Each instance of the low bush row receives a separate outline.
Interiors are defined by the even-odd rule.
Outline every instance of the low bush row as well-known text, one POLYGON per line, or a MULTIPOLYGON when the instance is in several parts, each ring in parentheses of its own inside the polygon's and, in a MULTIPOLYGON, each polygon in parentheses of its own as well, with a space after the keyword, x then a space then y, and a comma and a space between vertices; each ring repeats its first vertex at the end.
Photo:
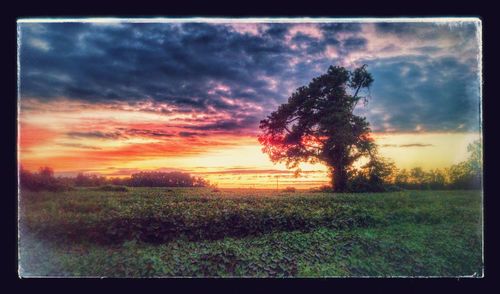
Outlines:
POLYGON ((190 219, 181 215, 144 217, 136 218, 118 218, 105 220, 97 222, 85 222, 81 221, 73 222, 39 224, 40 223, 25 223, 24 228, 43 238, 71 241, 89 241, 104 244, 120 243, 127 240, 136 240, 149 243, 164 243, 178 238, 193 241, 222 239, 226 237, 239 237, 259 235, 279 231, 309 231, 315 228, 322 227, 337 229, 352 227, 364 227, 370 225, 373 221, 369 214, 364 212, 360 209, 339 206, 335 211, 320 216, 304 215, 298 213, 279 215, 263 211, 228 212, 215 217, 201 216, 190 219))
POLYGON ((170 189, 132 188, 126 193, 115 191, 100 191, 90 188, 62 193, 28 193, 21 198, 21 214, 20 223, 22 228, 43 238, 50 238, 70 242, 86 240, 106 244, 119 243, 126 240, 135 240, 152 243, 161 243, 176 239, 199 240, 249 236, 281 231, 307 231, 320 227, 334 229, 383 226, 398 223, 436 224, 454 222, 460 222, 464 219, 475 219, 480 223, 480 216, 473 213, 481 206, 480 193, 467 191, 457 192, 442 191, 438 192, 406 192, 356 195, 342 194, 282 193, 275 196, 251 196, 253 191, 240 192, 233 195, 226 191, 216 193, 207 188, 194 189, 180 188, 170 189), (32 194, 38 197, 24 197, 32 194))

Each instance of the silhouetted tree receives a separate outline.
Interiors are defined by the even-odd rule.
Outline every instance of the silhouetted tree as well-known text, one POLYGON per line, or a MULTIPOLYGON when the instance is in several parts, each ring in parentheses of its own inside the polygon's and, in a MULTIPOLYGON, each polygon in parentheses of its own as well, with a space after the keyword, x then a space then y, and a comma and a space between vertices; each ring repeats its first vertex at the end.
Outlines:
POLYGON ((482 159, 482 146, 480 140, 476 140, 468 145, 467 150, 469 153, 469 157, 466 161, 453 165, 449 169, 450 184, 453 188, 462 189, 476 189, 481 188, 482 182, 482 168, 483 164, 482 159))
POLYGON ((426 171, 419 167, 412 168, 409 173, 405 168, 396 172, 394 180, 395 185, 407 189, 477 189, 481 188, 482 180, 482 168, 483 164, 482 157, 482 147, 480 139, 469 144, 467 148, 469 155, 467 160, 443 169, 433 169, 426 171))
POLYGON ((468 145, 467 150, 470 154, 467 162, 468 169, 471 175, 472 179, 471 186, 475 188, 480 188, 482 184, 483 161, 482 156, 482 145, 480 140, 476 140, 468 145))
POLYGON ((446 176, 444 172, 439 169, 434 169, 425 173, 424 186, 428 189, 441 189, 445 188, 446 184, 446 176))
POLYGON ((394 162, 388 159, 386 159, 380 156, 372 155, 371 159, 365 166, 368 170, 368 182, 370 186, 370 191, 385 191, 385 185, 389 183, 393 183, 394 179, 394 175, 396 168, 394 162))
POLYGON ((40 167, 39 169, 39 173, 40 177, 47 179, 53 178, 54 174, 54 172, 52 168, 48 167, 40 167))
POLYGON ((410 170, 410 181, 414 186, 414 188, 418 189, 422 189, 425 178, 425 171, 420 167, 415 167, 410 170))
POLYGON ((396 168, 394 162, 392 161, 376 155, 376 152, 372 152, 372 156, 370 160, 359 169, 350 171, 349 176, 348 191, 353 192, 379 192, 386 191, 388 187, 388 184, 393 184, 395 175, 396 168))
POLYGON ((407 170, 405 169, 401 169, 396 173, 395 180, 395 185, 406 188, 407 183, 408 185, 409 179, 409 174, 407 170))
POLYGON ((99 176, 95 174, 86 175, 82 173, 80 173, 76 176, 75 181, 75 186, 89 187, 92 186, 98 186, 106 184, 107 182, 106 178, 103 176, 99 176))
POLYGON ((360 100, 367 102, 367 96, 362 96, 362 92, 368 89, 374 80, 371 75, 366 69, 366 64, 351 72, 343 67, 335 66, 330 66, 327 73, 313 79, 308 86, 299 87, 286 102, 259 123, 263 133, 259 138, 260 143, 264 145, 263 151, 268 154, 273 162, 285 162, 288 168, 296 168, 300 162, 322 162, 329 167, 333 175, 332 184, 334 191, 341 192, 348 190, 348 175, 353 163, 363 156, 369 156, 375 147, 366 118, 353 114, 354 110, 360 100))

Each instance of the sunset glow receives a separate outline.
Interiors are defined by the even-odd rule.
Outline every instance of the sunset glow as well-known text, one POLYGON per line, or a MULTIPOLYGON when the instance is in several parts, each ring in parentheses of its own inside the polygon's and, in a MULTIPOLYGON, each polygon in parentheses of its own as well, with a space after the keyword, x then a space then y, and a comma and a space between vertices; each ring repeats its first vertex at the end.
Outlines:
POLYGON ((36 170, 42 166, 50 166, 60 175, 74 175, 80 172, 101 174, 110 177, 124 177, 142 170, 183 171, 202 177, 224 188, 267 188, 291 186, 304 189, 330 183, 327 168, 323 165, 302 164, 299 178, 283 164, 272 164, 257 140, 259 121, 284 102, 293 91, 324 71, 331 64, 350 66, 366 63, 375 78, 369 103, 357 111, 368 118, 381 154, 393 160, 399 168, 421 167, 425 169, 443 168, 467 159, 467 145, 480 137, 480 102, 477 27, 476 23, 444 24, 397 23, 391 25, 359 24, 207 24, 142 24, 125 23, 117 25, 20 23, 19 27, 20 43, 20 59, 19 152, 21 165, 28 170, 36 170))
MULTIPOLYGON (((273 164, 265 154, 261 152, 262 147, 251 131, 241 134, 233 134, 215 131, 209 136, 191 136, 183 121, 188 121, 187 126, 192 126, 196 119, 176 116, 163 116, 134 109, 120 110, 116 109, 102 110, 105 106, 87 105, 81 111, 69 101, 59 102, 46 106, 52 111, 24 111, 20 118, 21 133, 20 138, 21 162, 26 169, 35 170, 42 166, 49 165, 62 175, 74 175, 79 172, 95 173, 113 177, 123 177, 142 170, 180 170, 201 176, 222 187, 248 187, 265 188, 274 187, 278 184, 307 188, 329 183, 327 168, 323 165, 302 164, 301 168, 303 172, 298 178, 294 176, 293 171, 287 170, 284 164, 273 164)), ((399 168, 410 168, 418 166, 428 169, 433 168, 443 168, 462 161, 467 157, 466 145, 479 137, 476 133, 440 133, 436 132, 408 133, 385 133, 377 132, 374 137, 379 146, 381 154, 395 161, 399 168)), ((201 124, 212 123, 203 118, 201 124)), ((30 108, 28 101, 25 108, 30 108)))

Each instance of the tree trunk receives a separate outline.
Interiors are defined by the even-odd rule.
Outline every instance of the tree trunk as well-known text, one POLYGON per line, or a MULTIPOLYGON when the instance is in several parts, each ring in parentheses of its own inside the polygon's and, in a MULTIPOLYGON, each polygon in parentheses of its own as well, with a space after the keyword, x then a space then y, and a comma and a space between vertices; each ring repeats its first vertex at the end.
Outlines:
POLYGON ((347 188, 347 174, 345 168, 340 164, 333 166, 333 174, 332 185, 334 192, 346 192, 347 188))

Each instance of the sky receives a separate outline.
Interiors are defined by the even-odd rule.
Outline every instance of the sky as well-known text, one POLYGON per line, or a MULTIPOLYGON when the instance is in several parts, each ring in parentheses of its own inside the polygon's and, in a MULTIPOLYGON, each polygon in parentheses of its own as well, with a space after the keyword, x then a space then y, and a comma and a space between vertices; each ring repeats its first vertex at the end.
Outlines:
POLYGON ((18 22, 19 108, 19 159, 24 169, 35 170, 42 166, 50 166, 60 175, 74 175, 79 172, 100 174, 110 177, 124 177, 141 170, 162 171, 184 171, 207 179, 221 187, 265 188, 280 185, 305 188, 329 183, 326 166, 302 164, 302 176, 297 177, 282 164, 273 164, 257 141, 259 122, 287 100, 294 90, 327 71, 329 65, 341 65, 351 70, 366 63, 374 79, 368 104, 357 106, 356 113, 368 119, 381 155, 393 160, 399 168, 442 168, 467 159, 466 145, 480 136, 480 26, 478 21, 447 22, 264 22, 254 23, 229 21, 216 22, 133 23, 127 22, 18 22))

